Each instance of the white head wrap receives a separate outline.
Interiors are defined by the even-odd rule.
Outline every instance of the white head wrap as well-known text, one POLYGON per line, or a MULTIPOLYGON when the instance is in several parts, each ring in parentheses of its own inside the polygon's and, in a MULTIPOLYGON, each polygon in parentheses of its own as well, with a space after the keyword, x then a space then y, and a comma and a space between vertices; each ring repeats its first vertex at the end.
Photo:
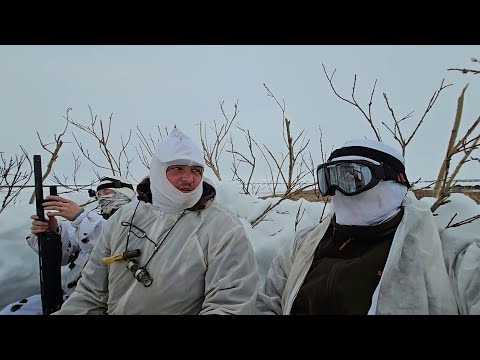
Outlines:
MULTIPOLYGON (((400 206, 408 190, 407 187, 392 180, 385 181, 381 180, 376 186, 368 190, 353 196, 346 196, 337 190, 332 198, 332 204, 336 217, 336 223, 344 225, 370 226, 379 224, 391 218, 400 211, 400 206)), ((393 148, 385 144, 375 140, 363 139, 355 139, 346 142, 342 147, 359 146, 370 148, 383 152, 395 157, 404 164, 404 160, 401 154, 393 148)), ((375 164, 379 164, 377 161, 360 156, 341 156, 330 160, 365 160, 375 164)))
POLYGON ((169 182, 166 176, 166 171, 169 166, 175 165, 204 166, 203 154, 199 148, 192 139, 176 128, 164 140, 159 143, 154 152, 150 166, 150 184, 152 195, 152 203, 157 206, 163 211, 170 213, 187 209, 196 204, 201 197, 203 192, 202 180, 200 181, 199 186, 189 193, 185 193, 179 190, 169 182))
POLYGON ((113 189, 116 193, 107 195, 99 196, 98 201, 101 211, 102 215, 110 216, 113 212, 131 201, 129 198, 121 193, 116 192, 117 190, 113 189))
MULTIPOLYGON (((110 216, 114 211, 118 209, 122 206, 130 202, 135 196, 135 192, 130 187, 124 186, 119 188, 114 186, 114 182, 110 179, 117 180, 128 185, 133 185, 130 181, 125 178, 118 176, 113 175, 104 178, 104 180, 100 182, 96 189, 102 185, 108 184, 107 185, 111 184, 111 187, 103 187, 103 189, 109 189, 114 191, 116 193, 107 195, 99 196, 97 195, 98 202, 101 209, 102 215, 110 216)), ((97 192, 98 195, 98 189, 97 192)))
MULTIPOLYGON (((119 180, 121 182, 125 184, 132 185, 132 183, 128 180, 126 178, 114 175, 113 175, 103 178, 104 180, 99 183, 97 187, 97 189, 102 185, 108 184, 112 183, 112 187, 105 187, 106 189, 110 189, 115 191, 124 195, 130 200, 132 200, 135 196, 135 191, 130 188, 125 186, 120 188, 117 188, 113 186, 113 182, 109 179, 119 180)), ((98 189, 97 192, 98 194, 98 189)))

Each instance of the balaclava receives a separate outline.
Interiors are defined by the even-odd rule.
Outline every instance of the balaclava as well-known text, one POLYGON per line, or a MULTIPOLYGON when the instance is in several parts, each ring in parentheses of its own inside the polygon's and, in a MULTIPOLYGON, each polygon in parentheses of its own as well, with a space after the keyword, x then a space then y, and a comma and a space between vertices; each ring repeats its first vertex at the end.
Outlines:
POLYGON ((173 185, 169 181, 166 176, 166 171, 169 166, 175 165, 204 166, 203 154, 199 148, 190 137, 175 128, 164 140, 159 143, 154 152, 150 166, 150 184, 152 195, 152 203, 163 211, 169 213, 180 211, 190 208, 198 202, 202 195, 203 190, 202 181, 199 184, 193 191, 186 193, 179 190, 173 185))
MULTIPOLYGON (((377 185, 368 190, 353 196, 345 196, 337 190, 332 198, 332 204, 336 217, 336 223, 344 225, 371 226, 379 224, 391 218, 400 211, 400 206, 407 192, 407 187, 393 180, 381 180, 377 185)), ((393 148, 385 144, 375 140, 361 139, 355 139, 346 142, 341 148, 360 147, 373 149, 393 156, 404 164, 404 160, 401 154, 393 148)), ((378 165, 379 162, 364 156, 358 156, 352 153, 352 155, 338 157, 330 159, 330 161, 347 160, 364 160, 378 165)))
POLYGON ((97 194, 99 190, 106 189, 110 189, 116 192, 114 194, 99 196, 97 195, 99 206, 100 206, 102 215, 106 218, 110 216, 118 209, 122 206, 128 203, 135 197, 135 193, 132 185, 130 181, 122 177, 116 176, 109 176, 103 178, 97 187, 97 194))

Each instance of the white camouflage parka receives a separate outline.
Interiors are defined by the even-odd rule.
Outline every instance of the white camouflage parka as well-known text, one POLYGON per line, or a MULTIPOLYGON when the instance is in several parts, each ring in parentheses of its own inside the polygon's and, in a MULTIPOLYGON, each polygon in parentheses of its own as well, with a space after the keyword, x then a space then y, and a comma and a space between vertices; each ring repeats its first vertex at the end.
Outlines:
MULTIPOLYGON (((439 232, 428 205, 417 200, 412 192, 408 192, 402 204, 404 208, 404 215, 396 231, 381 279, 372 297, 371 307, 368 314, 458 314, 457 306, 445 265, 439 232)), ((332 218, 332 213, 318 226, 306 229, 298 234, 293 242, 288 243, 273 260, 263 289, 259 291, 257 306, 259 314, 289 314, 298 292, 313 261, 315 249, 325 233, 332 218)))
POLYGON ((440 233, 445 261, 450 280, 457 303, 460 315, 480 315, 480 235, 472 233, 455 231, 451 228, 449 229, 443 229, 440 233))
MULTIPOLYGON (((208 200, 203 209, 192 211, 186 210, 184 215, 179 221, 182 211, 170 214, 161 212, 159 208, 144 201, 133 201, 120 209, 108 220, 85 268, 75 291, 56 314, 254 314, 258 283, 258 271, 254 253, 241 222, 214 200, 208 200), (125 252, 128 230, 133 223, 129 240, 128 250, 140 249, 141 255, 133 259, 142 267, 151 259, 146 268, 153 281, 148 288, 135 279, 123 260, 104 266, 102 258, 125 252), (151 257, 157 244, 159 250, 151 257)), ((204 195, 209 186, 204 182, 204 195)), ((210 193, 216 191, 211 186, 210 193)))
MULTIPOLYGON (((63 272, 62 287, 66 298, 72 294, 82 270, 85 265, 102 230, 103 225, 106 221, 102 216, 94 211, 85 209, 75 220, 58 222, 58 232, 61 236, 62 248, 62 255, 61 266, 69 265, 69 271, 63 272)), ((26 238, 27 242, 34 251, 38 253, 38 236, 30 233, 26 238)))

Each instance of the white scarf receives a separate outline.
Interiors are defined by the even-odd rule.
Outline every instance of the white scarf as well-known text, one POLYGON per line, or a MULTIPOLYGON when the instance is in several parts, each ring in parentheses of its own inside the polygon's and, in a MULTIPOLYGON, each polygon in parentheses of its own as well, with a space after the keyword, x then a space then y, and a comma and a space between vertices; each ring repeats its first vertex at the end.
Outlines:
POLYGON ((202 196, 203 191, 202 180, 194 190, 188 193, 183 192, 174 187, 166 177, 166 171, 169 166, 174 165, 181 165, 177 163, 163 163, 154 156, 150 168, 150 185, 152 196, 152 201, 153 205, 157 206, 163 211, 167 213, 172 213, 184 210, 189 208, 196 204, 202 196))
POLYGON ((114 210, 118 209, 122 206, 132 201, 125 195, 118 192, 113 193, 115 194, 104 195, 98 197, 98 202, 101 209, 101 213, 104 215, 110 216, 114 210))
POLYGON ((346 196, 335 190, 335 194, 332 198, 332 204, 336 217, 336 223, 343 225, 372 226, 377 225, 391 218, 400 211, 400 206, 407 192, 407 187, 392 180, 386 181, 381 180, 374 188, 353 196, 346 196))
MULTIPOLYGON (((376 186, 368 190, 353 196, 346 196, 337 190, 332 198, 332 203, 333 209, 336 215, 336 223, 343 225, 371 226, 377 225, 392 218, 400 211, 400 206, 408 191, 407 187, 392 180, 385 181, 381 180, 376 186)), ((355 139, 346 142, 342 147, 353 146, 360 146, 372 148, 386 153, 395 157, 403 163, 403 157, 394 149, 387 145, 377 141, 365 139, 355 139)), ((377 165, 379 165, 378 161, 359 156, 351 155, 330 159, 333 160, 365 160, 377 165)))

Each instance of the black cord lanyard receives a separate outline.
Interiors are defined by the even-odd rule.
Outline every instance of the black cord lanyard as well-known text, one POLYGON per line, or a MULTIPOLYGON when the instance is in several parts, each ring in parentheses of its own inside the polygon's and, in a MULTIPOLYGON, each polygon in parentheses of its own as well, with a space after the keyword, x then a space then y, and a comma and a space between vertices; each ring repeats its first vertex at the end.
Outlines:
POLYGON ((145 265, 141 266, 140 269, 145 269, 159 249, 172 230, 182 217, 187 213, 185 209, 180 216, 175 222, 164 237, 159 241, 157 243, 151 239, 147 236, 146 232, 136 226, 133 225, 133 220, 140 202, 138 201, 131 219, 130 223, 122 222, 121 224, 124 226, 129 225, 129 228, 126 241, 125 254, 128 250, 128 247, 130 235, 132 227, 143 233, 143 237, 155 245, 154 250, 152 254, 147 261, 145 265))

